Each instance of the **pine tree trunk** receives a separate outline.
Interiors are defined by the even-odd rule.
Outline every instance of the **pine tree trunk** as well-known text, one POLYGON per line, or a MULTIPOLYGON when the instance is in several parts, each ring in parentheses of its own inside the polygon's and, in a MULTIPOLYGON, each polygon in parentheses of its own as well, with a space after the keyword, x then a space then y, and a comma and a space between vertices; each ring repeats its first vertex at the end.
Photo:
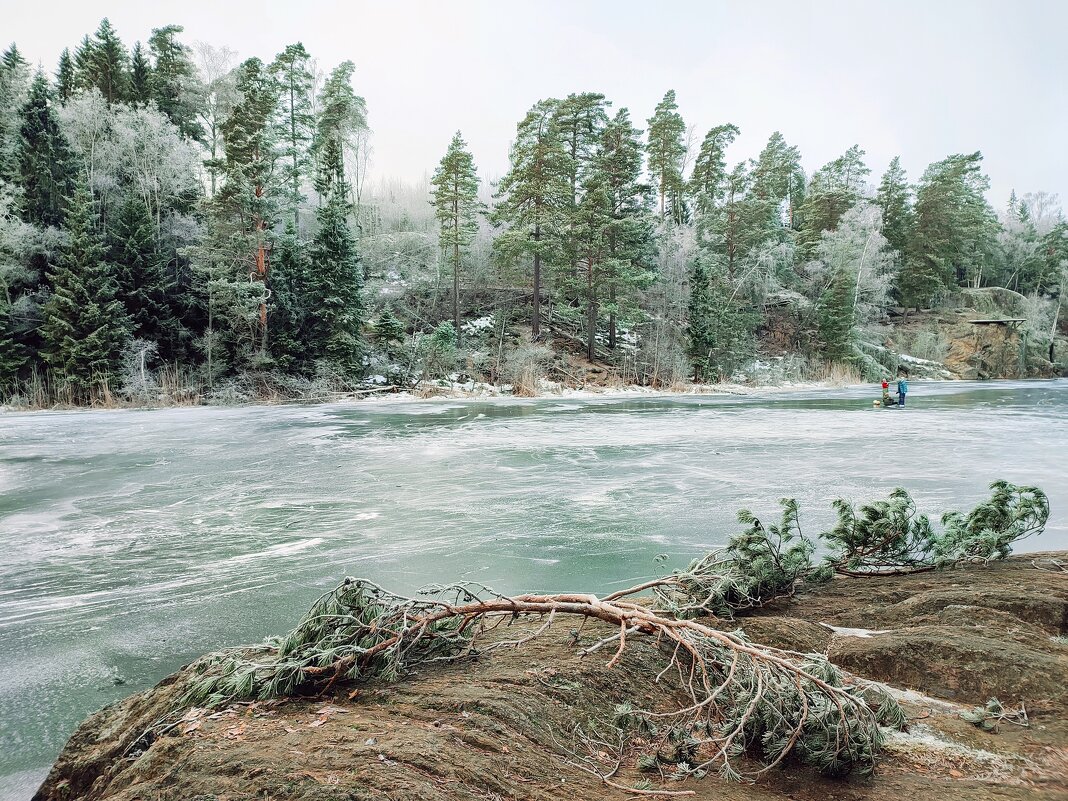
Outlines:
POLYGON ((536 340, 540 337, 540 296, 541 282, 540 221, 535 223, 533 239, 535 244, 535 249, 533 261, 533 300, 532 323, 532 338, 536 340))
POLYGON ((594 263, 591 258, 587 263, 587 329, 586 333, 587 359, 591 362, 595 362, 595 343, 597 312, 597 305, 594 290, 594 263))

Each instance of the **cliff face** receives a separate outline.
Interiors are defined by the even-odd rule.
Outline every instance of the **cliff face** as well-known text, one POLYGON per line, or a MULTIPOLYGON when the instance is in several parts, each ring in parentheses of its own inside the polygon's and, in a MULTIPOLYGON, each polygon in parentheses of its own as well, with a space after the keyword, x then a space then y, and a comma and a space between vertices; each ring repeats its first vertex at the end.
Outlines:
MULTIPOLYGON (((496 651, 487 657, 427 668, 396 683, 336 687, 330 696, 244 704, 217 711, 193 709, 168 717, 190 676, 183 671, 90 717, 73 736, 35 798, 41 801, 166 801, 391 799, 395 801, 481 799, 633 798, 633 794, 606 784, 583 766, 608 774, 619 763, 611 781, 627 788, 648 777, 655 787, 695 793, 694 798, 747 800, 782 799, 1000 799, 1065 798, 1068 791, 1068 574, 1061 569, 1068 555, 1017 558, 991 566, 895 578, 839 579, 816 592, 739 622, 754 641, 805 652, 821 651, 848 671, 898 687, 905 710, 914 720, 909 734, 892 734, 877 774, 869 779, 825 780, 788 764, 769 772, 758 784, 728 784, 714 776, 677 782, 637 771, 635 753, 614 754, 611 730, 604 730, 592 751, 577 743, 574 727, 608 719, 623 700, 648 709, 681 702, 654 684, 652 643, 636 646, 613 670, 605 667, 608 656, 579 657, 565 626, 518 648, 496 651), (1003 724, 999 733, 985 732, 961 720, 959 712, 992 696, 1027 709, 1031 728, 1003 724)), ((580 636, 586 645, 604 634, 590 622, 580 636)))

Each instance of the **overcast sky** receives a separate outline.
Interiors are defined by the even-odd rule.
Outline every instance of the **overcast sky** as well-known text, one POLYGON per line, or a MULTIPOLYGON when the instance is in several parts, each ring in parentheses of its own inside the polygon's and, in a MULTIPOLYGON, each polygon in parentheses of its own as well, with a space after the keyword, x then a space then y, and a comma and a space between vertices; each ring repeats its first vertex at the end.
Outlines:
POLYGON ((64 45, 72 48, 107 15, 128 46, 168 22, 185 26, 185 42, 203 41, 269 60, 288 43, 301 40, 325 71, 347 58, 356 63, 355 87, 367 100, 374 139, 374 175, 414 179, 434 169, 455 129, 463 130, 484 178, 502 175, 516 123, 537 99, 583 91, 602 91, 617 107, 626 106, 642 127, 666 89, 676 89, 681 115, 700 137, 713 125, 732 121, 743 133, 728 155, 732 161, 755 156, 776 128, 799 149, 809 173, 857 142, 866 151, 874 182, 897 153, 913 181, 929 163, 951 153, 982 150, 992 183, 991 201, 1000 208, 1010 192, 1051 191, 1068 198, 1068 160, 1063 141, 1068 124, 1068 46, 1068 3, 1063 0, 981 0, 809 2, 569 0, 505 0, 290 2, 235 0, 132 1, 56 0, 47 3, 0 0, 0 38, 15 41, 27 58, 52 70, 64 45))

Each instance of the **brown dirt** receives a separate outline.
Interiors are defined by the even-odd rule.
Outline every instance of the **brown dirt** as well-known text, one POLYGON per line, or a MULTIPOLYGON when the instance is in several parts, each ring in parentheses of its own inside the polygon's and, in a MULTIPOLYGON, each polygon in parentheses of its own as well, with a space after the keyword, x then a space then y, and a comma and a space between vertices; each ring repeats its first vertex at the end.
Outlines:
MULTIPOLYGON (((131 744, 175 702, 188 676, 181 671, 154 688, 107 707, 83 723, 64 750, 35 799, 103 801, 236 801, 296 799, 304 801, 521 799, 525 800, 636 798, 578 769, 564 748, 575 724, 609 717, 614 706, 625 699, 646 707, 675 703, 651 683, 650 671, 658 662, 649 643, 636 643, 617 667, 608 671, 600 654, 580 659, 564 626, 538 640, 476 660, 426 668, 398 683, 342 687, 330 696, 235 706, 218 712, 195 710, 162 737, 132 749, 131 744)), ((728 784, 712 776, 675 783, 654 775, 655 787, 694 791, 696 799, 831 801, 1067 799, 1068 795, 1067 646, 1051 638, 1065 634, 1068 610, 1068 576, 1035 569, 1030 558, 1017 558, 994 566, 895 578, 843 579, 758 616, 737 621, 755 641, 829 655, 843 666, 874 679, 970 703, 981 703, 995 693, 1005 703, 1025 701, 1031 717, 1031 728, 1003 726, 999 734, 979 730, 959 719, 960 706, 913 694, 902 704, 915 721, 911 735, 892 738, 875 777, 831 781, 791 765, 773 771, 757 784, 728 784), (893 631, 866 638, 834 633, 821 624, 893 631)), ((614 780, 628 787, 641 780, 630 753, 614 780)), ((598 627, 588 623, 582 639, 592 642, 598 627)), ((605 773, 616 760, 601 756, 605 773)))

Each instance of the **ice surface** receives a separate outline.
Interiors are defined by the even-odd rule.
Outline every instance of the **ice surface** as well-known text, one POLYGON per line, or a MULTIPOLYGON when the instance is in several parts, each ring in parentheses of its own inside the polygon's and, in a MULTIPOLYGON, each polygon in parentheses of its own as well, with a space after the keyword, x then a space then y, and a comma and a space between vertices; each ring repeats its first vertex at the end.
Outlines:
POLYGON ((802 502, 802 522, 812 534, 833 521, 830 501, 839 495, 862 502, 904 485, 929 512, 976 504, 994 478, 1041 485, 1050 493, 1053 515, 1045 535, 1022 544, 1032 550, 1068 547, 1068 486, 1062 465, 1068 438, 1068 381, 981 384, 912 382, 907 410, 872 409, 878 387, 762 396, 626 396, 617 398, 353 403, 333 405, 0 415, 0 741, 0 796, 28 781, 50 763, 75 724, 96 707, 153 683, 203 651, 285 631, 312 600, 347 574, 364 575, 399 591, 460 577, 477 580, 503 591, 584 589, 603 592, 651 575, 659 552, 677 567, 737 531, 737 508, 777 518, 777 498, 791 496, 802 502))

